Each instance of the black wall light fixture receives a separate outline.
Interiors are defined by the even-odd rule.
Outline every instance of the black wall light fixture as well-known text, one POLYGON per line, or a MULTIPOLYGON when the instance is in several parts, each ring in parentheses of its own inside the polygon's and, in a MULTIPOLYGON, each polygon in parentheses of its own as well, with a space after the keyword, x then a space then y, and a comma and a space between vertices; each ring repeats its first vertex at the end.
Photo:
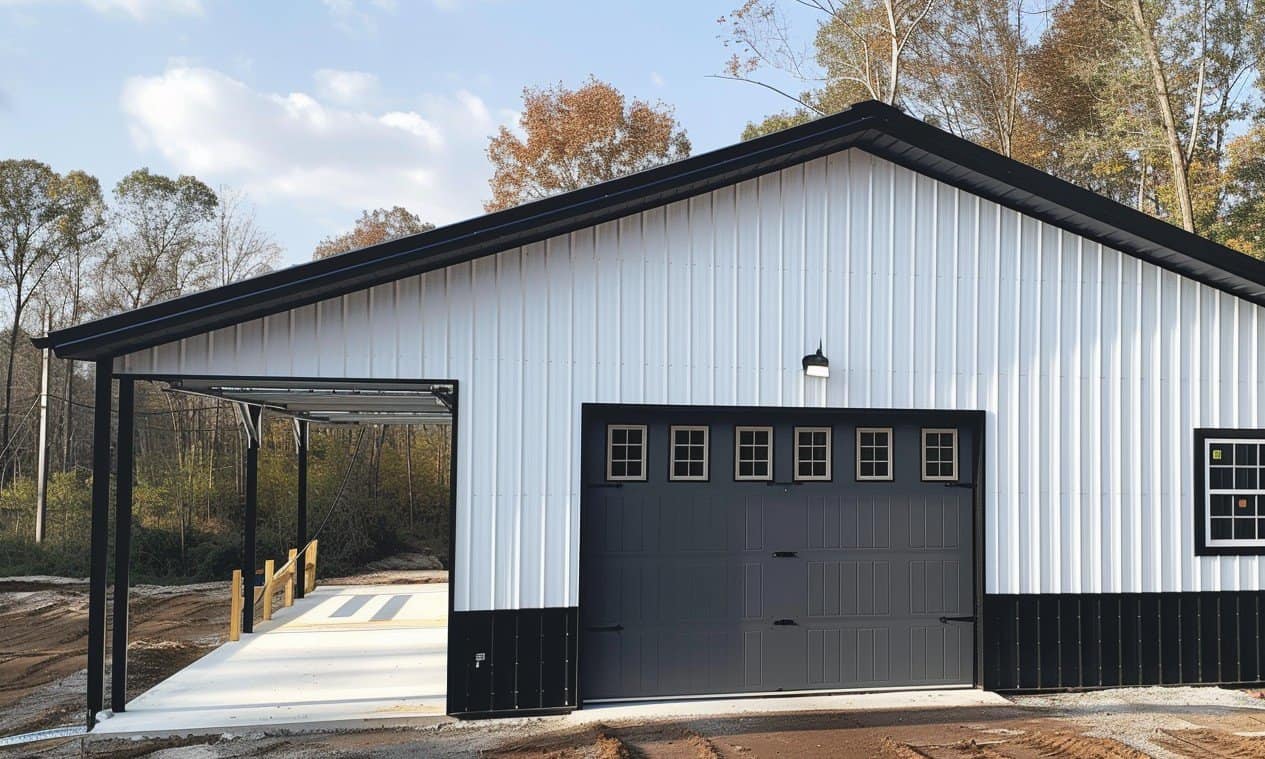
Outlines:
POLYGON ((829 361, 823 354, 821 341, 815 353, 806 355, 802 359, 803 370, 806 376, 812 377, 829 378, 829 361))

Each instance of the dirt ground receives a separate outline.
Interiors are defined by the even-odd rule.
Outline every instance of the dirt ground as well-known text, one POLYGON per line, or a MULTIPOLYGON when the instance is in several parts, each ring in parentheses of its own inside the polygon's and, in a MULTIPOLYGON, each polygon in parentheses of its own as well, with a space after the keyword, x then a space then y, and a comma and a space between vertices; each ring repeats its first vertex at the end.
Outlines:
MULTIPOLYGON (((206 737, 169 741, 113 741, 64 739, 10 749, 9 755, 132 757, 351 757, 370 756, 487 757, 491 759, 695 759, 777 757, 820 757, 910 759, 1017 759, 1093 757, 1112 759, 1191 757, 1265 757, 1265 701, 1256 694, 1212 688, 1148 688, 1014 698, 1011 705, 968 708, 752 715, 739 717, 672 719, 577 726, 563 717, 453 723, 430 728, 272 736, 206 737)), ((85 684, 86 585, 58 578, 0 580, 0 736, 81 722, 85 684)), ((130 694, 137 694, 219 645, 226 631, 228 598, 226 582, 179 587, 140 586, 134 589, 128 678, 130 694)), ((343 580, 353 583, 390 581, 390 569, 343 580)), ((407 581, 443 580, 440 572, 409 574, 407 581)))

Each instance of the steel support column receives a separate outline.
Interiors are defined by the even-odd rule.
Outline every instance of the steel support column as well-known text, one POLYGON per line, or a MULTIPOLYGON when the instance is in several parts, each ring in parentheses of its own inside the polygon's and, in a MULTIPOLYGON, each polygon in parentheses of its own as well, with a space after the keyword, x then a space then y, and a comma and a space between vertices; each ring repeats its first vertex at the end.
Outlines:
POLYGON ((96 715, 104 707, 104 683, 106 604, 106 579, 108 563, 110 479, 111 461, 110 438, 112 391, 112 359, 96 361, 93 437, 92 515, 89 579, 87 675, 87 724, 90 730, 96 723, 96 715))
POLYGON ((111 688, 111 711, 119 713, 125 711, 129 612, 130 570, 130 547, 132 527, 132 499, 134 464, 134 381, 129 378, 119 378, 116 470, 115 568, 112 623, 111 688))
POLYGON ((253 633, 253 627, 256 549, 258 459, 260 444, 262 408, 255 406, 246 406, 242 411, 243 421, 247 428, 247 446, 245 456, 245 502, 243 520, 242 574, 245 587, 243 591, 242 632, 253 633))
POLYGON ((309 432, 309 423, 303 420, 295 420, 295 427, 297 458, 297 496, 296 543, 299 552, 296 561, 296 597, 303 598, 305 594, 305 564, 305 548, 308 540, 307 509, 308 454, 309 432))

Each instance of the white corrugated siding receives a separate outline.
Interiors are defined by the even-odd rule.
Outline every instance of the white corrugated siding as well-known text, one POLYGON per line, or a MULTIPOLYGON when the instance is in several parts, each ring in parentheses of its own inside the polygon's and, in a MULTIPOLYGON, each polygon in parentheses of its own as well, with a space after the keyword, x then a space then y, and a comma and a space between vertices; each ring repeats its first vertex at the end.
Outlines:
POLYGON ((1261 308, 858 151, 852 150, 644 213, 490 257, 126 356, 118 368, 128 372, 335 377, 457 379, 460 383, 456 597, 458 610, 570 605, 577 603, 580 403, 597 402, 974 409, 987 410, 986 588, 990 592, 1089 592, 1259 589, 1265 567, 1256 557, 1196 557, 1192 549, 1191 432, 1195 426, 1262 427, 1261 308), (799 359, 822 341, 833 368, 828 383, 803 378, 799 359))

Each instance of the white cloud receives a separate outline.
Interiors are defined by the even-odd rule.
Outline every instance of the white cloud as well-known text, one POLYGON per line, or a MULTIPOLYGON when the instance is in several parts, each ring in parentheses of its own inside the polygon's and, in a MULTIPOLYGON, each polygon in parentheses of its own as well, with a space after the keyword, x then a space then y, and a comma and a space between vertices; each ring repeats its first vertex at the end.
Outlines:
MULTIPOLYGON (((158 16, 175 15, 203 15, 205 10, 202 0, 78 0, 81 4, 101 13, 123 13, 141 22, 158 16)), ((48 0, 0 0, 0 6, 19 7, 17 6, 46 4, 48 0)))
POLYGON ((468 91, 423 96, 416 110, 376 113, 333 105, 303 92, 282 94, 258 91, 218 70, 174 65, 160 75, 128 79, 120 100, 137 148, 158 153, 178 171, 195 174, 207 181, 232 183, 262 201, 283 202, 314 217, 401 204, 440 224, 480 213, 480 201, 488 195, 486 179, 490 172, 484 156, 487 138, 499 124, 481 99, 468 91))
POLYGON ((368 72, 329 69, 320 69, 314 73, 318 94, 339 104, 350 105, 363 103, 377 92, 379 85, 378 77, 368 72))
POLYGON ((398 7, 397 0, 322 0, 338 27, 349 33, 363 33, 376 31, 377 25, 376 12, 394 13, 398 7))
POLYGON ((650 74, 650 79, 652 84, 656 87, 664 87, 665 81, 662 75, 656 71, 652 71, 650 74))

